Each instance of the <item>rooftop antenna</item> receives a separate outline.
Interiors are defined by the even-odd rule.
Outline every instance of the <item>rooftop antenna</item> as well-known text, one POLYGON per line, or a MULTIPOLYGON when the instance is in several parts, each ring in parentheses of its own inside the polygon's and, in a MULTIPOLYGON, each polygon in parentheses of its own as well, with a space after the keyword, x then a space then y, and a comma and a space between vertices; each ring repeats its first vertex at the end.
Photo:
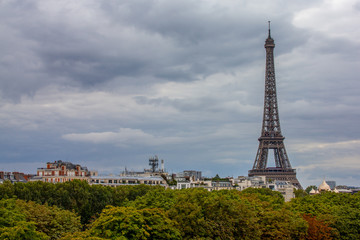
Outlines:
POLYGON ((156 154, 155 157, 150 157, 149 160, 149 166, 151 166, 152 173, 153 172, 155 172, 158 166, 158 160, 159 162, 158 157, 156 154))

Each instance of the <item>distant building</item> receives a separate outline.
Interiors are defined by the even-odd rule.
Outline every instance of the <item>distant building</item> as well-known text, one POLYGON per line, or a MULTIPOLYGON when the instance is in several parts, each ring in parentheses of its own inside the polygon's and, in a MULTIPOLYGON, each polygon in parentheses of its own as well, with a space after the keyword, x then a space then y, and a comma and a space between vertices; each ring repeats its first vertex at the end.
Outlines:
POLYGON ((212 181, 211 185, 212 187, 211 191, 212 190, 230 190, 235 188, 233 187, 231 182, 229 181, 212 181))
POLYGON ((296 189, 290 181, 283 181, 275 180, 267 183, 265 176, 258 176, 248 177, 240 176, 236 178, 213 179, 203 180, 193 180, 193 178, 188 176, 184 176, 181 174, 177 174, 174 178, 176 181, 176 185, 170 186, 171 189, 176 189, 199 188, 203 188, 209 191, 222 190, 230 190, 235 189, 241 191, 249 187, 254 188, 270 188, 271 190, 280 192, 283 196, 286 201, 290 201, 290 199, 294 198, 294 189, 296 189))
POLYGON ((167 187, 167 183, 166 182, 162 177, 152 176, 148 177, 134 176, 90 176, 89 179, 89 184, 94 185, 101 185, 110 186, 114 187, 122 185, 137 185, 141 184, 150 185, 160 185, 166 187, 167 187))
POLYGON ((287 202, 291 200, 291 199, 295 197, 294 190, 294 185, 289 181, 284 181, 276 180, 271 183, 268 183, 267 187, 275 191, 277 191, 281 193, 284 198, 285 202, 287 202))
POLYGON ((88 181, 90 176, 97 176, 97 171, 90 171, 85 167, 78 164, 74 164, 70 162, 64 162, 61 160, 52 162, 48 162, 46 168, 37 168, 37 174, 30 181, 39 181, 50 182, 54 183, 71 181, 76 179, 80 180, 84 180, 88 181))
POLYGON ((159 185, 167 188, 168 186, 167 181, 165 180, 168 174, 165 170, 164 165, 164 160, 161 160, 161 166, 159 169, 159 161, 158 156, 154 156, 149 158, 149 163, 150 169, 144 169, 144 171, 128 171, 125 167, 125 169, 120 175, 116 176, 112 175, 104 176, 90 176, 88 180, 90 185, 97 185, 97 184, 101 185, 110 186, 114 187, 122 185, 137 185, 141 184, 150 185, 159 185))
POLYGON ((239 176, 240 177, 230 179, 235 187, 236 187, 236 189, 241 191, 245 189, 250 187, 255 188, 265 188, 267 187, 266 182, 266 177, 264 176, 255 176, 251 177, 239 176))
POLYGON ((176 177, 175 179, 177 183, 175 186, 170 186, 171 189, 177 189, 196 188, 204 188, 208 190, 208 191, 212 191, 213 190, 212 185, 212 181, 210 180, 198 180, 194 181, 192 178, 188 177, 176 177))
POLYGON ((161 160, 161 166, 162 167, 158 168, 159 164, 159 160, 157 155, 153 156, 155 157, 150 157, 149 160, 149 166, 152 168, 148 169, 144 169, 144 171, 128 171, 125 167, 125 170, 119 175, 122 176, 130 176, 143 177, 162 176, 168 176, 168 174, 165 169, 164 164, 164 160, 161 160))
POLYGON ((0 171, 0 183, 2 183, 7 180, 13 183, 16 182, 27 182, 27 175, 23 174, 25 173, 17 172, 8 172, 0 171))
POLYGON ((336 186, 336 185, 335 181, 327 181, 323 180, 323 182, 319 185, 318 190, 312 189, 311 190, 309 193, 310 195, 314 195, 318 194, 322 192, 326 192, 343 193, 348 193, 352 194, 356 193, 360 191, 360 189, 355 187, 350 187, 343 185, 336 186), (336 187, 333 188, 331 187, 335 185, 336 187))
POLYGON ((184 189, 191 188, 191 184, 190 181, 177 181, 176 189, 184 189))
POLYGON ((338 191, 339 192, 347 192, 356 193, 360 192, 360 187, 351 186, 343 185, 338 185, 340 186, 336 186, 336 188, 338 191))
POLYGON ((204 179, 202 177, 202 173, 201 171, 189 170, 185 170, 181 173, 179 173, 179 177, 181 175, 184 177, 189 177, 193 179, 194 180, 200 180, 204 179))
POLYGON ((320 192, 332 191, 331 190, 331 189, 329 185, 327 184, 325 180, 323 180, 323 182, 319 185, 318 190, 320 192))
POLYGON ((331 190, 334 190, 336 187, 336 181, 326 181, 326 183, 330 186, 331 190))

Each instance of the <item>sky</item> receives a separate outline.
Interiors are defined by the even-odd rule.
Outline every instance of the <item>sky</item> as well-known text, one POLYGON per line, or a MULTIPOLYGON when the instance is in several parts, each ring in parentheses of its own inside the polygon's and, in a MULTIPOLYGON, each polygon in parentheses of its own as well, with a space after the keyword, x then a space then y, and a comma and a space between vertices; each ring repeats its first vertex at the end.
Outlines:
MULTIPOLYGON (((180 172, 184 170, 199 170, 206 176, 246 176, 254 163, 262 124, 265 70, 265 53, 264 44, 268 31, 268 21, 271 20, 271 33, 276 45, 274 52, 280 122, 285 145, 292 167, 297 170, 297 177, 303 186, 319 185, 323 179, 336 181, 338 185, 360 186, 360 78, 360 0, 263 1, 255 0, 121 0, 31 0, 0 0, 0 171, 17 171, 33 173, 48 162, 61 160, 83 165, 102 174, 118 174, 125 169, 138 171, 148 167, 148 159, 155 155, 164 160, 167 172, 180 172)), ((273 157, 269 156, 269 167, 274 165, 273 157)))

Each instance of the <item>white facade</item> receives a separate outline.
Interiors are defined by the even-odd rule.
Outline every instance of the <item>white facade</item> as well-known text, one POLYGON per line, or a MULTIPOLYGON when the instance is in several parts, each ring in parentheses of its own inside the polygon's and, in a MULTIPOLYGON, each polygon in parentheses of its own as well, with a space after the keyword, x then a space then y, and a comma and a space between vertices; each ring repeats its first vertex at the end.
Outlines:
POLYGON ((158 185, 166 187, 168 187, 166 181, 161 177, 152 176, 148 177, 144 177, 138 176, 140 177, 132 176, 90 176, 89 179, 89 184, 94 185, 99 185, 112 186, 114 187, 122 185, 137 185, 141 184, 150 185, 158 185))

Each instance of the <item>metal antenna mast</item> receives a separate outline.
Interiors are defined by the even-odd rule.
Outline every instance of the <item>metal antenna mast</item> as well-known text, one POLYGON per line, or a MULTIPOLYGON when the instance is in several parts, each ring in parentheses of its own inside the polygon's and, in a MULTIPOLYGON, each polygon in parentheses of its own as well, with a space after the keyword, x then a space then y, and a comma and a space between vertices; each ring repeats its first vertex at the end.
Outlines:
POLYGON ((149 166, 151 166, 152 173, 153 172, 155 172, 157 170, 158 166, 158 164, 159 160, 157 155, 154 156, 156 157, 153 157, 149 158, 149 166))

